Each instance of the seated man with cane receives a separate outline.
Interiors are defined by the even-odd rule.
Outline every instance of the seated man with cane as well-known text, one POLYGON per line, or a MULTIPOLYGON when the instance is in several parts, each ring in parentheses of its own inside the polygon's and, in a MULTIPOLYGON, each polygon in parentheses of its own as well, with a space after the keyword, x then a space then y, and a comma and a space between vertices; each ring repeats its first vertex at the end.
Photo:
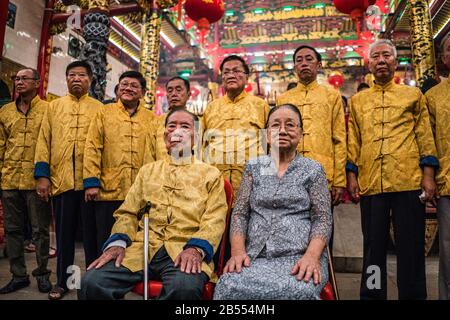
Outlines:
POLYGON ((143 280, 144 256, 144 220, 137 216, 150 201, 148 252, 149 257, 148 272, 149 279, 162 279, 163 288, 158 299, 177 299, 182 300, 201 299, 204 284, 209 280, 216 281, 212 259, 224 232, 227 206, 222 177, 219 170, 194 158, 192 151, 194 143, 196 116, 185 110, 173 109, 166 118, 164 137, 170 160, 162 160, 150 163, 141 168, 135 181, 121 206, 114 214, 116 220, 110 237, 104 245, 103 254, 91 264, 81 282, 81 288, 78 292, 78 299, 119 299, 132 290, 135 285, 143 280))

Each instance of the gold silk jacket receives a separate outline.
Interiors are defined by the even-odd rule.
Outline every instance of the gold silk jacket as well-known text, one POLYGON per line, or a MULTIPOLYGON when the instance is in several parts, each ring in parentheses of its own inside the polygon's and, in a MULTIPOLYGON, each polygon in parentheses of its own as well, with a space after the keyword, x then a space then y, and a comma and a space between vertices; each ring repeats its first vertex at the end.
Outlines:
POLYGON ((175 162, 170 157, 170 161, 161 160, 147 164, 142 167, 123 204, 114 214, 116 221, 112 229, 111 236, 105 245, 119 239, 127 241, 128 245, 122 265, 134 272, 142 270, 143 266, 144 230, 143 232, 144 220, 138 221, 137 213, 149 200, 152 204, 149 216, 149 262, 163 245, 174 262, 186 245, 198 246, 205 251, 206 255, 202 265, 202 270, 209 276, 212 281, 216 280, 212 258, 218 247, 224 231, 227 209, 223 180, 219 171, 215 167, 187 157, 187 162, 175 162))
POLYGON ((91 122, 86 141, 84 153, 84 161, 83 180, 84 188, 99 187, 98 201, 111 201, 124 200, 127 193, 135 179, 139 170, 147 161, 144 157, 150 147, 146 136, 152 129, 154 114, 140 105, 131 116, 119 99, 119 102, 106 105, 100 108, 91 122))
POLYGON ((37 143, 35 157, 35 169, 34 174, 35 178, 46 177, 51 180, 52 190, 52 196, 71 190, 83 190, 83 157, 86 138, 90 123, 96 113, 103 104, 97 100, 88 96, 87 94, 78 99, 69 93, 65 96, 52 101, 44 115, 37 143))
POLYGON ((435 140, 440 169, 437 173, 437 183, 439 190, 439 194, 443 196, 450 196, 450 81, 447 79, 429 90, 425 95, 427 99, 428 103, 431 124, 435 140))
POLYGON ((329 188, 334 187, 346 187, 346 177, 345 168, 347 157, 346 135, 344 111, 342 104, 342 98, 338 91, 332 88, 320 85, 315 81, 305 86, 300 83, 294 88, 279 96, 277 100, 277 106, 284 104, 293 104, 298 108, 302 115, 303 127, 303 138, 299 143, 297 150, 304 156, 315 160, 321 163, 325 170, 327 177, 329 188))
POLYGON ((262 135, 261 129, 265 128, 269 110, 268 104, 260 98, 250 95, 244 91, 232 101, 227 95, 219 99, 212 101, 207 107, 202 118, 203 140, 203 154, 205 162, 209 163, 217 167, 222 173, 224 178, 232 184, 234 196, 236 196, 240 184, 245 162, 254 157, 265 154, 261 141, 262 135))
POLYGON ((167 115, 166 114, 155 117, 154 126, 154 130, 151 136, 152 142, 152 148, 153 152, 152 157, 155 161, 162 160, 169 160, 170 158, 166 146, 164 139, 165 122, 167 115))
POLYGON ((1 190, 10 190, 14 189, 21 190, 35 190, 35 182, 33 177, 34 167, 34 159, 36 144, 43 116, 48 107, 48 103, 37 96, 32 99, 30 107, 27 114, 23 114, 17 107, 16 102, 12 102, 4 106, 0 110, 0 158, 1 190))
POLYGON ((385 85, 376 85, 353 96, 350 102, 350 110, 348 144, 348 160, 347 169, 358 173, 358 179, 361 195, 372 195, 389 192, 396 192, 417 190, 421 188, 422 171, 421 166, 437 167, 439 165, 436 156, 436 150, 431 129, 429 116, 425 99, 419 89, 396 84, 392 81, 385 85))

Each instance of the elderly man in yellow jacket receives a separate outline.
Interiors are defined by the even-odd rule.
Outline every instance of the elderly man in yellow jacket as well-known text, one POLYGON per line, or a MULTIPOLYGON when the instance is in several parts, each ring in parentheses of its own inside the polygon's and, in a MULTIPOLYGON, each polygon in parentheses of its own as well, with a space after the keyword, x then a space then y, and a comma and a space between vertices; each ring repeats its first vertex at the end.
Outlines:
POLYGON ((217 169, 194 158, 191 153, 194 142, 196 116, 185 110, 176 109, 169 112, 166 121, 164 136, 166 147, 171 156, 169 160, 161 160, 147 164, 142 167, 123 204, 114 214, 116 219, 111 236, 105 244, 105 250, 102 256, 89 266, 88 270, 81 282, 81 288, 78 292, 78 299, 120 299, 143 279, 144 259, 143 254, 144 242, 143 220, 138 220, 137 213, 149 200, 152 204, 149 217, 149 262, 148 269, 150 278, 162 279, 163 287, 159 299, 175 299, 182 300, 201 299, 204 283, 209 279, 216 281, 212 259, 224 231, 227 206, 221 173, 217 169))
POLYGON ((225 58, 220 65, 223 83, 226 93, 224 97, 213 101, 208 105, 202 118, 204 160, 208 163, 215 165, 232 185, 235 196, 239 188, 245 162, 266 152, 262 143, 262 131, 265 127, 269 110, 268 104, 262 99, 249 94, 244 91, 250 71, 248 66, 242 58, 234 54, 225 58))
MULTIPOLYGON (((437 210, 437 214, 439 226, 439 256, 440 260, 439 267, 439 299, 444 300, 450 300, 450 81, 446 79, 426 93, 429 109, 431 122, 436 144, 437 152, 440 168, 437 174, 437 181, 439 196, 437 210)), ((442 60, 446 66, 450 69, 450 33, 447 33, 441 43, 441 50, 442 60)))
MULTIPOLYGON (((166 86, 167 99, 169 106, 169 110, 180 109, 186 109, 186 104, 190 96, 190 84, 188 80, 180 77, 173 77, 167 81, 166 86)), ((155 161, 163 159, 169 159, 170 157, 166 148, 164 138, 166 114, 155 119, 155 129, 151 134, 150 139, 152 146, 152 156, 155 161)))
POLYGON ((0 289, 1 294, 13 292, 30 284, 24 258, 24 219, 27 214, 31 223, 36 249, 37 268, 31 273, 36 277, 39 291, 48 292, 52 288, 49 278, 51 271, 47 268, 49 255, 49 226, 51 217, 50 204, 42 200, 36 194, 33 176, 35 147, 43 116, 48 107, 48 103, 40 99, 37 93, 40 83, 39 73, 35 69, 26 68, 17 72, 14 81, 16 90, 19 94, 17 100, 6 105, 0 109, 0 163, 2 200, 7 248, 11 271, 13 278, 7 285, 0 289))
POLYGON ((83 182, 83 157, 86 137, 91 120, 102 105, 99 101, 88 96, 92 75, 91 67, 86 61, 74 61, 66 67, 66 79, 69 93, 65 96, 51 102, 43 118, 36 146, 34 176, 36 180, 36 187, 38 195, 47 202, 52 195, 56 218, 57 258, 57 283, 49 294, 49 299, 60 299, 67 291, 67 280, 70 274, 67 268, 73 264, 74 260, 75 239, 78 222, 81 216, 86 264, 90 264, 96 257, 97 252, 95 236, 91 229, 95 226, 92 213, 92 204, 85 201, 83 182))
POLYGON ((350 105, 350 111, 348 145, 348 172, 349 190, 354 199, 361 199, 361 215, 364 246, 363 265, 360 294, 361 299, 387 299, 386 257, 391 211, 394 226, 397 257, 397 284, 400 299, 426 299, 426 288, 424 248, 425 228, 425 206, 421 201, 433 201, 436 194, 435 171, 439 166, 425 99, 419 89, 395 84, 393 78, 397 66, 395 46, 388 40, 382 39, 372 44, 369 49, 369 68, 375 78, 375 85, 353 96, 350 105))
POLYGON ((103 244, 109 237, 114 221, 113 214, 122 203, 143 164, 152 158, 143 159, 150 151, 150 146, 146 135, 152 130, 154 114, 139 103, 144 93, 146 85, 146 81, 138 71, 126 71, 119 78, 119 98, 118 102, 102 106, 93 119, 88 132, 84 153, 84 161, 83 180, 86 201, 94 201, 93 215, 95 216, 95 231, 97 250, 97 256, 101 254, 103 244))

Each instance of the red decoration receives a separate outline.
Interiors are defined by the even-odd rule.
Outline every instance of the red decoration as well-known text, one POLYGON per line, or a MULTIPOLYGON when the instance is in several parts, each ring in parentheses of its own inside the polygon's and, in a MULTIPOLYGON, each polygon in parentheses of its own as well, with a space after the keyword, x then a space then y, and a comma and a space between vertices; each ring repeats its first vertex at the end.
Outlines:
POLYGON ((163 97, 165 94, 164 90, 160 88, 158 88, 156 92, 156 96, 159 97, 163 97))
POLYGON ((245 85, 245 89, 243 89, 247 92, 251 92, 253 91, 253 87, 251 83, 248 83, 245 85))
POLYGON ((374 5, 376 2, 376 0, 333 0, 335 6, 337 10, 345 14, 349 14, 353 20, 356 20, 357 32, 358 34, 360 30, 360 25, 359 20, 363 17, 365 12, 370 5, 374 5))
POLYGON ((398 76, 394 76, 394 81, 396 84, 400 84, 402 79, 400 79, 402 78, 398 76))
POLYGON ((204 43, 204 40, 208 33, 210 24, 219 21, 223 17, 225 10, 223 0, 186 0, 184 4, 184 8, 186 13, 188 17, 197 22, 197 26, 201 34, 202 43, 204 43))
POLYGON ((344 81, 344 77, 342 73, 338 71, 335 71, 331 73, 328 78, 328 82, 332 85, 337 89, 338 89, 342 86, 344 81))
POLYGON ((191 95, 193 99, 194 97, 194 99, 200 94, 200 90, 198 88, 194 87, 192 87, 191 90, 191 95))

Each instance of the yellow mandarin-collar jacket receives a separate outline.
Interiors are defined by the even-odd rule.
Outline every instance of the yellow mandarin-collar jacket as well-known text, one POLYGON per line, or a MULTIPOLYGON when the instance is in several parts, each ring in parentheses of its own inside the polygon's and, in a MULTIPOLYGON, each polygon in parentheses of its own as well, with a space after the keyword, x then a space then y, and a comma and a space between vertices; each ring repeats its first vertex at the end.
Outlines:
POLYGON ((165 122, 167 115, 165 114, 155 118, 154 125, 154 130, 151 135, 152 143, 152 150, 153 152, 152 156, 155 161, 162 160, 169 160, 170 158, 165 144, 164 137, 165 126, 165 122))
POLYGON ((207 254, 202 264, 202 269, 213 281, 217 280, 214 274, 214 265, 211 259, 217 249, 224 231, 227 208, 226 198, 224 190, 223 179, 218 169, 212 166, 187 157, 187 162, 175 162, 170 157, 169 161, 161 160, 147 164, 142 167, 123 204, 114 214, 116 221, 112 229, 112 235, 105 245, 119 238, 127 240, 128 246, 122 265, 134 272, 143 270, 143 253, 144 243, 143 220, 137 221, 137 213, 147 202, 151 200, 152 206, 149 216, 149 262, 158 251, 164 245, 173 262, 186 245, 201 247, 207 254))
POLYGON ((437 175, 437 182, 440 195, 446 196, 450 196, 450 81, 447 79, 431 89, 425 94, 428 104, 430 115, 430 120, 432 125, 432 129, 434 134, 437 152, 440 168, 437 175))
POLYGON ((10 190, 14 189, 23 190, 35 190, 35 182, 33 177, 34 165, 34 159, 36 143, 43 116, 48 107, 48 103, 37 96, 32 99, 30 107, 27 114, 23 114, 17 107, 16 102, 12 102, 4 106, 0 110, 0 156, 1 190, 10 190))
POLYGON ((203 140, 203 153, 205 162, 215 165, 221 171, 223 175, 232 185, 234 194, 236 194, 240 185, 244 165, 247 160, 265 153, 261 143, 262 134, 260 130, 265 128, 266 123, 269 110, 268 104, 260 98, 250 95, 244 91, 232 101, 227 95, 219 99, 212 101, 207 107, 202 118, 203 140))
POLYGON ((35 178, 43 177, 47 177, 51 180, 52 186, 52 195, 56 195, 71 190, 83 190, 83 157, 86 138, 90 123, 97 111, 103 104, 97 100, 86 95, 78 99, 71 94, 70 94, 52 101, 44 115, 36 147, 35 162, 35 170, 34 174, 35 178))
POLYGON ((358 179, 361 195, 371 195, 389 192, 411 191, 420 189, 422 176, 421 166, 428 166, 437 167, 436 150, 431 129, 429 117, 425 99, 419 89, 396 84, 392 81, 385 85, 376 85, 353 96, 350 103, 350 110, 348 144, 348 160, 347 169, 358 173, 358 179))
POLYGON ((303 139, 299 143, 297 150, 304 156, 315 160, 321 163, 325 170, 327 177, 329 188, 334 187, 346 187, 346 179, 345 168, 347 157, 346 135, 344 111, 342 104, 342 98, 338 91, 332 88, 320 85, 315 80, 311 83, 305 86, 299 82, 296 87, 282 94, 277 100, 277 106, 284 104, 294 104, 300 111, 302 116, 303 126, 303 139))
POLYGON ((152 112, 139 105, 135 112, 130 116, 120 99, 119 102, 106 105, 100 108, 91 122, 86 141, 84 153, 84 161, 83 182, 85 188, 96 187, 100 188, 98 200, 107 201, 124 200, 127 193, 135 179, 140 168, 149 160, 144 158, 145 154, 150 152, 147 136, 152 129, 154 117, 152 112))

